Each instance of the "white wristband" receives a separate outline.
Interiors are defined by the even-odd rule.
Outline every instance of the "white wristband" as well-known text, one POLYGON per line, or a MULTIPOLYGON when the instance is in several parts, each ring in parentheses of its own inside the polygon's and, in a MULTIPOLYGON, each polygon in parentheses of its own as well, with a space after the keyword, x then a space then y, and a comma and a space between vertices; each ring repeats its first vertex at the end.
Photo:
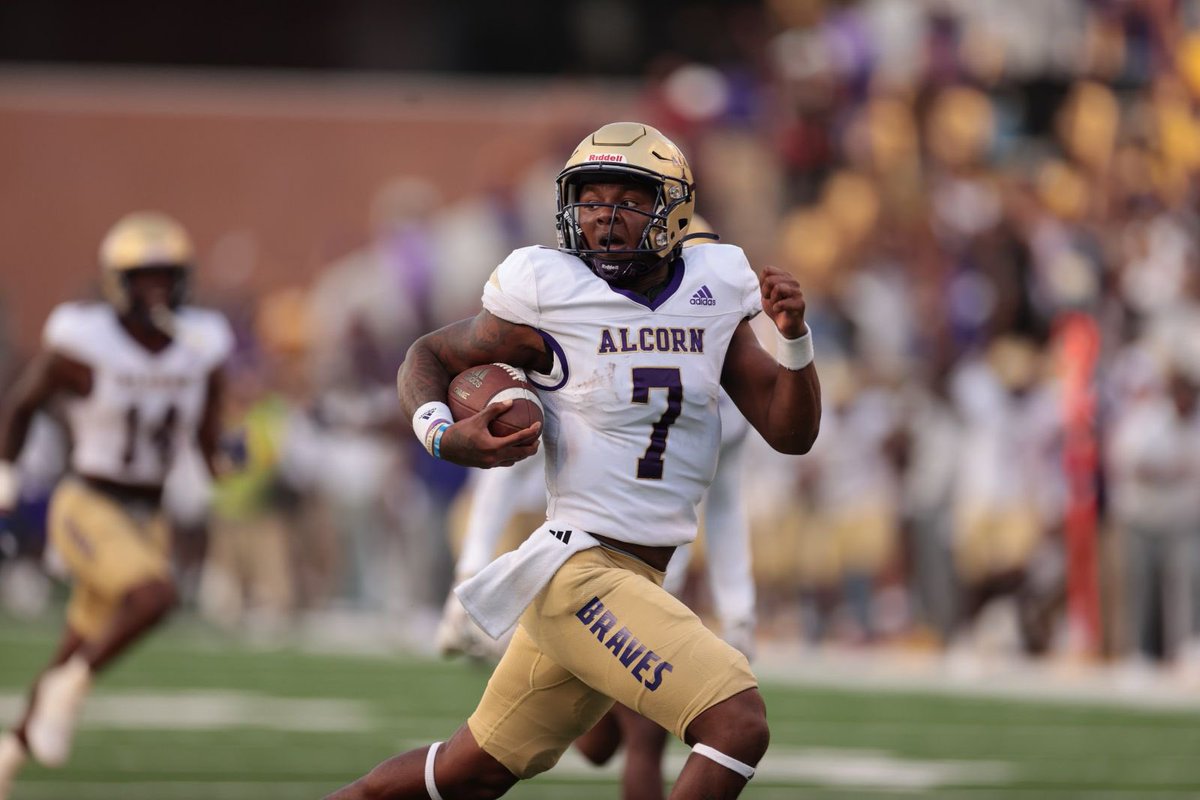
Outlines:
POLYGON ((440 426, 448 426, 453 423, 453 416, 448 406, 444 402, 432 401, 419 406, 412 419, 414 432, 430 454, 434 456, 434 438, 440 426))
POLYGON ((15 465, 8 461, 0 460, 0 512, 11 511, 17 504, 19 497, 19 476, 15 465))
POLYGON ((786 369, 794 371, 803 369, 814 361, 814 350, 810 328, 804 335, 794 339, 785 338, 776 328, 777 345, 775 357, 778 364, 786 369))

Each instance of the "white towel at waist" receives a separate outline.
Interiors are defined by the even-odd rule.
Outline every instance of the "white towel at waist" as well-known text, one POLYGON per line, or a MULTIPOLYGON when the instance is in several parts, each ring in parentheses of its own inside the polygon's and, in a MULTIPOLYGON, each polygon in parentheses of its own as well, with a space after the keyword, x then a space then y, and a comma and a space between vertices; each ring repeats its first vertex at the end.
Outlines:
POLYGON ((583 550, 600 545, 599 541, 584 531, 562 521, 548 520, 528 537, 518 548, 499 557, 474 576, 457 586, 454 591, 472 619, 492 638, 498 638, 516 623, 523 612, 569 557, 583 550))

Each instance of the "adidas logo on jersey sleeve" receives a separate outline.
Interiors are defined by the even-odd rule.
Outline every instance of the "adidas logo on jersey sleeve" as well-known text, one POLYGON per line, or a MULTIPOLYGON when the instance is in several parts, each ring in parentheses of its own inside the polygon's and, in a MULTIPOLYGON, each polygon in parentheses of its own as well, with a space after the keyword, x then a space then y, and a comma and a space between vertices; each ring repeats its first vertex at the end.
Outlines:
POLYGON ((689 304, 701 306, 715 306, 716 302, 715 298, 707 285, 702 285, 692 296, 689 304))

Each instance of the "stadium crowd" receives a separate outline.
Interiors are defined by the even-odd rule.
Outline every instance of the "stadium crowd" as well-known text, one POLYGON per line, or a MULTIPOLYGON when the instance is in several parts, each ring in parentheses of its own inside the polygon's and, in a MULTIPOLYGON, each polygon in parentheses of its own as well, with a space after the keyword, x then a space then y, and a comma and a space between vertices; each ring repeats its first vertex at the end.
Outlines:
MULTIPOLYGON (((774 0, 737 17, 718 56, 704 62, 664 56, 646 77, 641 116, 679 142, 697 170, 698 209, 725 241, 743 245, 755 266, 779 265, 800 278, 824 377, 824 428, 811 456, 784 462, 763 445, 745 461, 762 638, 974 648, 991 633, 1028 653, 1087 652, 1181 664, 1200 661, 1200 273, 1196 247, 1196 174, 1200 166, 1200 4, 1146 0, 833 3, 774 0)), ((393 379, 407 346, 428 330, 475 312, 486 276, 512 248, 535 240, 553 246, 555 157, 512 176, 499 172, 490 191, 448 203, 437 186, 405 175, 384 180, 372 204, 371 240, 337 261, 312 285, 284 287, 259 297, 205 298, 228 313, 239 339, 229 373, 223 477, 210 487, 194 462, 179 463, 169 489, 186 601, 223 626, 280 636, 329 609, 352 609, 390 619, 413 640, 429 637, 451 579, 452 553, 473 481, 465 471, 428 457, 399 414, 393 379)), ((5 572, 0 591, 13 609, 32 602, 44 499, 62 471, 61 435, 47 418, 21 460, 23 504, 10 524, 5 572)))

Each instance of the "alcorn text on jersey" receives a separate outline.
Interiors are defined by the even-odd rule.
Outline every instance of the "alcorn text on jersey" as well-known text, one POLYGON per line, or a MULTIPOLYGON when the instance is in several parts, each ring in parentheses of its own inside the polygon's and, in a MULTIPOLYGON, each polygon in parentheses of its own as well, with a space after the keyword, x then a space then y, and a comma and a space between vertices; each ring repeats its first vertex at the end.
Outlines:
POLYGON ((758 281, 740 248, 717 243, 687 247, 671 266, 668 284, 652 301, 614 287, 592 273, 580 258, 539 246, 516 250, 495 270, 484 290, 483 307, 500 318, 537 328, 555 355, 551 374, 529 374, 546 410, 543 438, 547 461, 548 516, 618 540, 647 545, 681 545, 696 538, 697 504, 714 476, 721 431, 718 402, 723 361, 734 331, 742 321, 762 311, 758 281))
POLYGON ((217 312, 192 308, 181 308, 176 316, 177 332, 171 344, 157 353, 145 349, 125 331, 111 305, 99 303, 62 303, 52 312, 43 333, 44 346, 92 368, 92 391, 85 397, 65 397, 62 408, 72 439, 71 468, 77 473, 130 485, 161 486, 176 454, 196 435, 206 401, 208 376, 228 357, 234 340, 226 319, 217 312))

